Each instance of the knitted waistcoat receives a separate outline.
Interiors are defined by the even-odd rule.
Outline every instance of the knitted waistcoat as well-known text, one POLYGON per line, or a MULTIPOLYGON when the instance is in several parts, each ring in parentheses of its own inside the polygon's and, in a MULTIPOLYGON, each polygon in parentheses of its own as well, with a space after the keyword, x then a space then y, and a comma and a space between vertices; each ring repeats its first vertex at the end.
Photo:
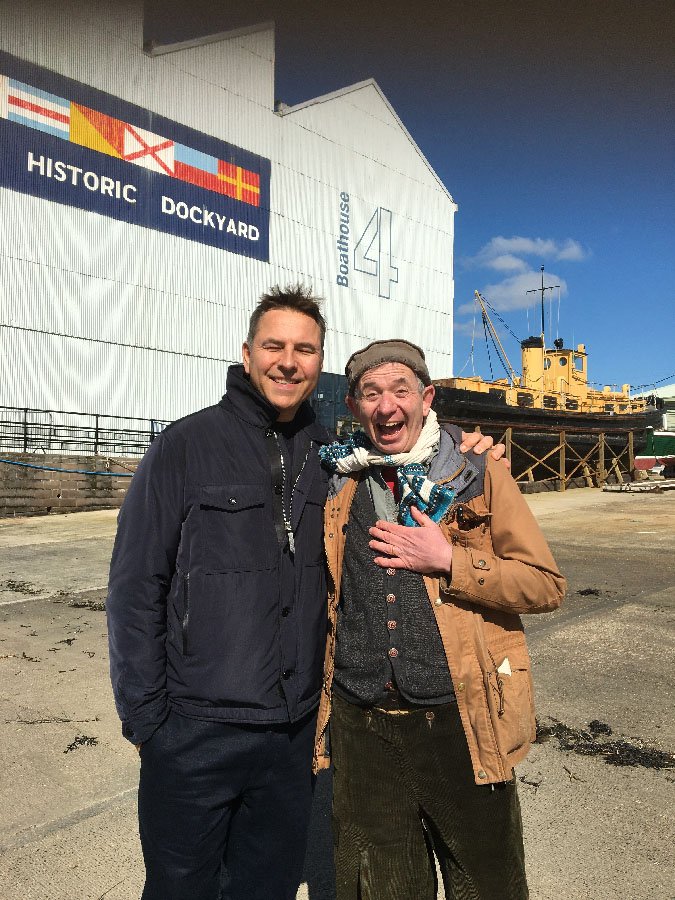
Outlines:
POLYGON ((372 562, 376 554, 370 549, 368 528, 376 523, 376 514, 365 478, 358 486, 352 505, 347 529, 336 645, 334 689, 348 700, 363 705, 375 704, 384 698, 387 682, 393 683, 407 700, 426 704, 447 702, 453 695, 453 688, 437 623, 421 575, 407 570, 383 569, 372 562))

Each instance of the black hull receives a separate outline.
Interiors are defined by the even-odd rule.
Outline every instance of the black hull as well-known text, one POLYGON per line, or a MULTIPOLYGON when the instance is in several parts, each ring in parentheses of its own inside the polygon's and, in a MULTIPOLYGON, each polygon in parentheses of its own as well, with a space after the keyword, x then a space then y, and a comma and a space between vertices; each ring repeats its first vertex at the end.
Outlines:
POLYGON ((646 427, 660 427, 662 420, 661 411, 649 406, 645 412, 626 414, 612 414, 572 412, 511 406, 493 396, 454 388, 437 386, 433 406, 441 422, 453 422, 472 429, 480 424, 482 430, 489 433, 502 432, 509 428, 522 433, 534 432, 551 434, 562 431, 571 434, 594 436, 604 433, 607 437, 625 435, 631 430, 641 439, 646 427))

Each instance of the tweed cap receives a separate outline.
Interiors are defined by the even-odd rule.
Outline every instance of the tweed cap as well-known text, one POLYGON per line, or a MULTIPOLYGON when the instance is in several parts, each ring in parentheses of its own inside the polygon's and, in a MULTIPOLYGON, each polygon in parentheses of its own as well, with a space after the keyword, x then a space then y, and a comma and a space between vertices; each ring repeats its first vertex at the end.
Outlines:
POLYGON ((360 377, 368 370, 386 363, 394 362, 406 365, 418 376, 425 385, 432 384, 425 360, 425 355, 421 348, 414 344, 402 339, 391 339, 372 342, 352 355, 346 364, 345 373, 347 377, 349 394, 353 394, 360 377))

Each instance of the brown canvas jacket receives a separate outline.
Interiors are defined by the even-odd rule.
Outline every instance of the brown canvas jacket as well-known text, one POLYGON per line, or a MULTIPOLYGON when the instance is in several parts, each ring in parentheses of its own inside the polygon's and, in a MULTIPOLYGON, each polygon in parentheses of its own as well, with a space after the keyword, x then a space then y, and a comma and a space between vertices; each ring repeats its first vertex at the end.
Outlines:
MULTIPOLYGON (((505 465, 490 459, 486 468, 482 494, 465 502, 455 501, 440 525, 453 548, 452 576, 423 576, 441 635, 474 770, 476 784, 486 784, 510 780, 514 766, 525 757, 535 736, 533 693, 530 665, 520 614, 552 611, 560 605, 566 586, 538 524, 505 465)), ((330 716, 336 627, 345 540, 344 531, 359 477, 350 475, 336 496, 328 498, 325 511, 325 542, 329 573, 328 627, 323 688, 320 703, 313 771, 330 766, 325 737, 330 716)), ((451 482, 457 471, 443 482, 451 482)))

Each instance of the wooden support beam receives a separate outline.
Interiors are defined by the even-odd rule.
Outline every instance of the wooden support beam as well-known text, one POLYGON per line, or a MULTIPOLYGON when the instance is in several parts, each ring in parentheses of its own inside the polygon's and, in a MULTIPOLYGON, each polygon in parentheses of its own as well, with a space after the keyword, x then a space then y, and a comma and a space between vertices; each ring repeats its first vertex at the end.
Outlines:
POLYGON ((603 486, 606 480, 605 459, 605 434, 601 433, 599 436, 598 449, 598 464, 597 475, 598 487, 603 486))
POLYGON ((561 430, 559 443, 560 445, 560 491, 566 491, 566 457, 565 453, 566 447, 566 439, 565 432, 561 430))

